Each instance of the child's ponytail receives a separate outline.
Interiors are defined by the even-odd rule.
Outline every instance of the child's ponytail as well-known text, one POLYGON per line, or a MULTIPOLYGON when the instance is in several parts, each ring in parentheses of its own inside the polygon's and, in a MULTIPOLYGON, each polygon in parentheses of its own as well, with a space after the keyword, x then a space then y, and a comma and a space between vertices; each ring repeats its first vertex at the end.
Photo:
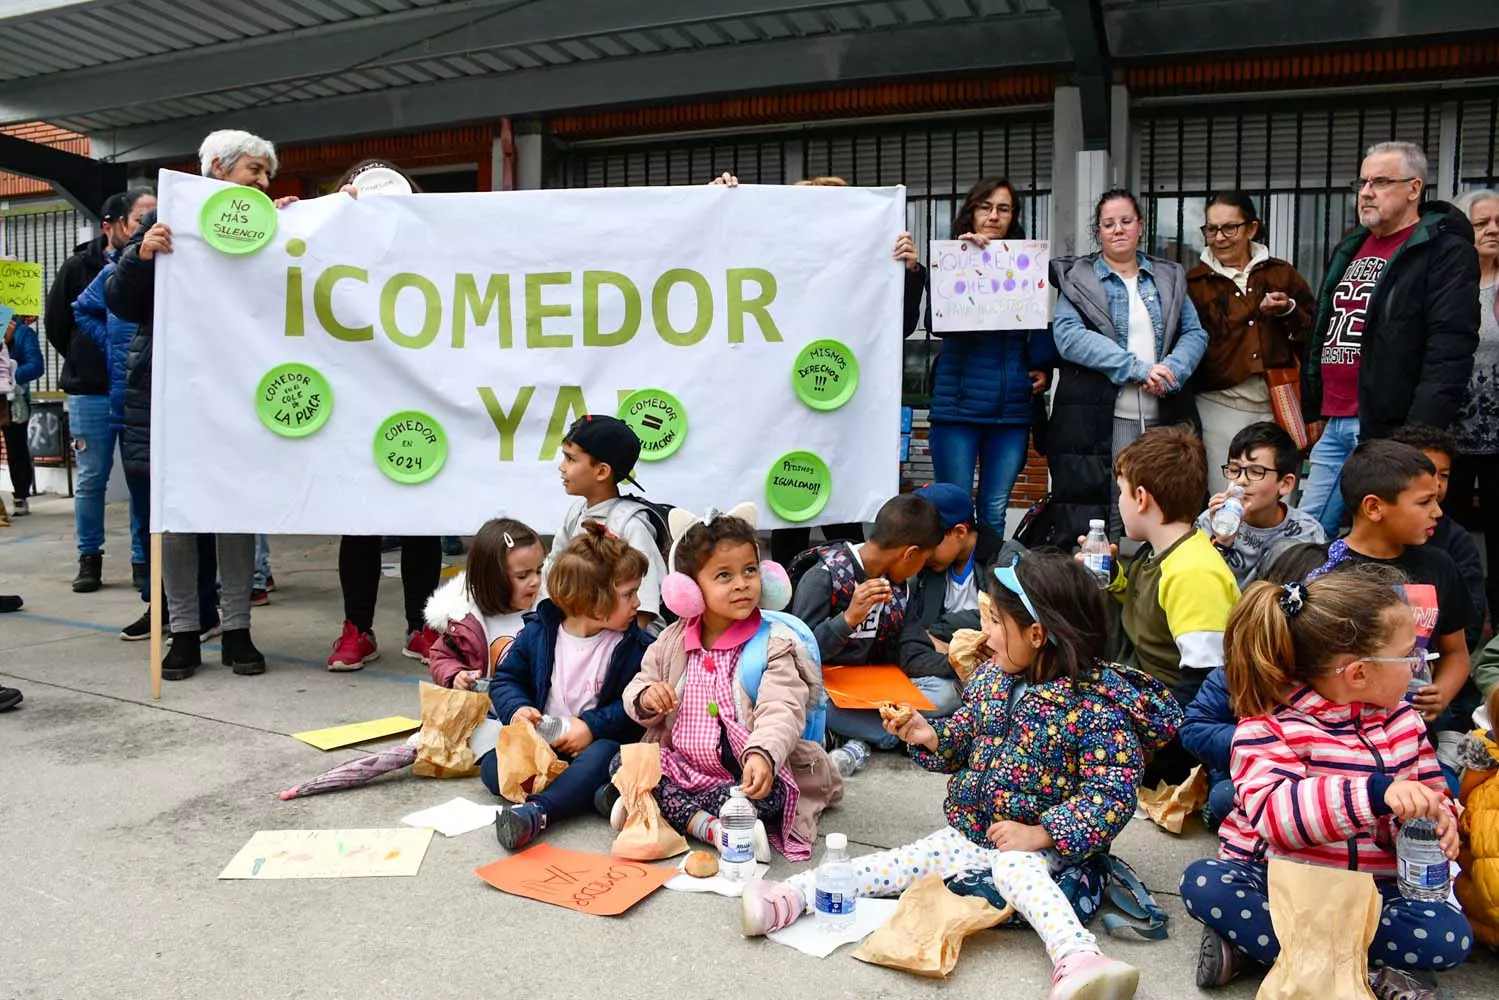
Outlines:
POLYGON ((1232 710, 1239 717, 1265 715, 1282 703, 1292 687, 1351 660, 1372 654, 1387 640, 1390 626, 1383 612, 1404 602, 1396 586, 1404 580, 1384 567, 1350 566, 1306 583, 1294 582, 1283 585, 1262 581, 1250 585, 1231 614, 1224 633, 1225 669, 1232 710))
POLYGON ((643 578, 649 567, 646 556, 612 533, 600 522, 590 520, 582 523, 582 531, 556 560, 547 577, 547 592, 551 601, 566 615, 573 617, 607 618, 612 611, 616 597, 614 588, 618 584, 643 578))

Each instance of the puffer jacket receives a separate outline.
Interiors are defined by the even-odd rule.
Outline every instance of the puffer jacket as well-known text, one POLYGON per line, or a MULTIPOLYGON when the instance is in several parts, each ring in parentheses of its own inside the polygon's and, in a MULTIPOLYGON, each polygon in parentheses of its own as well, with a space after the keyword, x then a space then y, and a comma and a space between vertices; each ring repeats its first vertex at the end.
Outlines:
POLYGON ((1492 733, 1479 730, 1470 735, 1465 754, 1477 750, 1477 758, 1464 774, 1460 795, 1465 810, 1459 822, 1463 843, 1459 861, 1462 871, 1456 882, 1456 893, 1477 938, 1492 947, 1499 948, 1499 779, 1499 746, 1492 733))
MULTIPOLYGON (((1047 428, 1047 454, 1052 480, 1052 498, 1046 514, 1048 535, 1069 546, 1077 536, 1086 534, 1089 519, 1107 518, 1113 475, 1112 443, 1115 400, 1120 386, 1144 380, 1150 368, 1128 352, 1128 296, 1122 281, 1108 269, 1100 253, 1051 261, 1052 280, 1060 295, 1052 327, 1061 363, 1047 428)), ((1140 290, 1156 326, 1157 355, 1175 374, 1180 388, 1159 400, 1160 423, 1198 423, 1196 407, 1188 382, 1206 349, 1208 337, 1198 321, 1180 264, 1140 253, 1140 290)))
POLYGON ((73 253, 59 268, 45 302, 45 327, 47 338, 64 363, 58 379, 59 389, 71 395, 105 396, 109 389, 108 368, 104 353, 85 337, 75 342, 76 327, 72 305, 109 261, 107 236, 102 235, 94 239, 77 245, 73 253))
MULTIPOLYGON (((1466 396, 1481 324, 1478 294, 1480 272, 1472 227, 1464 213, 1442 201, 1423 202, 1415 230, 1388 261, 1367 303, 1358 376, 1360 439, 1379 438, 1408 423, 1447 428, 1455 419, 1466 396)), ((1320 418, 1323 391, 1321 355, 1331 317, 1333 299, 1345 271, 1370 233, 1361 225, 1344 238, 1332 255, 1320 292, 1316 321, 1307 342, 1302 375, 1302 407, 1308 423, 1320 418)))
MULTIPOLYGON (((964 423, 1028 425, 1045 421, 1042 397, 1032 392, 1031 370, 1049 370, 1057 360, 1049 329, 1027 331, 987 331, 932 333, 941 340, 932 385, 929 418, 933 423, 964 423)), ((927 291, 926 327, 932 329, 929 274, 924 267, 918 269, 927 291)), ((914 329, 914 314, 908 307, 906 336, 914 329)))
POLYGON ((145 217, 119 257, 105 284, 105 302, 109 313, 123 321, 139 324, 129 346, 126 362, 125 391, 123 402, 123 429, 121 435, 121 456, 127 474, 148 476, 150 468, 151 391, 154 302, 154 260, 144 260, 139 256, 140 244, 157 220, 154 210, 145 217))
POLYGON ((1098 661, 1077 681, 1061 678, 1028 687, 1011 707, 1011 693, 1020 676, 1005 673, 991 660, 980 666, 964 687, 963 704, 950 718, 932 721, 938 739, 936 752, 913 746, 912 757, 927 770, 951 774, 944 808, 949 824, 976 844, 990 848, 986 829, 1000 819, 1043 826, 1055 842, 1057 852, 1072 862, 1106 850, 1133 815, 1146 754, 1169 743, 1182 721, 1182 710, 1164 684, 1130 667, 1098 661))
POLYGON ((107 358, 111 425, 116 431, 124 428, 124 403, 129 349, 139 324, 123 321, 109 312, 105 303, 105 284, 114 267, 112 263, 104 268, 73 303, 73 310, 77 331, 85 336, 102 351, 107 358))
POLYGON ((440 635, 439 641, 433 644, 429 661, 429 671, 434 683, 451 689, 458 673, 465 671, 488 671, 490 654, 488 640, 480 612, 468 592, 465 573, 461 572, 437 589, 426 602, 424 613, 426 624, 440 635))

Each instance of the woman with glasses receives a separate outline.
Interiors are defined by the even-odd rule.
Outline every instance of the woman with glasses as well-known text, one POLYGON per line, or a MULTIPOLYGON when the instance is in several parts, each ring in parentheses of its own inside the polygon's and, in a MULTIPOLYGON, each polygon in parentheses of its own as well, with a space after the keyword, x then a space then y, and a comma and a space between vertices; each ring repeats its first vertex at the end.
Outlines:
POLYGON ((1089 519, 1108 519, 1111 535, 1117 535, 1121 526, 1114 496, 1113 462, 1118 453, 1150 426, 1196 421, 1195 407, 1186 387, 1209 341, 1187 291, 1186 275, 1179 264, 1140 252, 1143 218, 1136 198, 1126 190, 1104 192, 1095 209, 1095 235, 1101 249, 1094 254, 1052 260, 1052 276, 1059 293, 1052 331, 1062 364, 1048 429, 1048 456, 1053 485, 1049 517, 1054 520, 1053 537, 1069 539, 1086 533, 1089 519))
POLYGON ((1243 191, 1231 190, 1212 195, 1206 204, 1201 259, 1187 274, 1187 291, 1208 334, 1208 348, 1192 379, 1209 471, 1209 491, 1217 494, 1228 487, 1217 468, 1235 434, 1250 424, 1273 419, 1267 371, 1297 369, 1297 350, 1311 326, 1314 297, 1307 283, 1289 262, 1271 256, 1253 200, 1243 191))
MULTIPOLYGON (((935 479, 971 491, 978 470, 977 512, 980 520, 1003 536, 1012 487, 1025 464, 1032 425, 1045 419, 1041 393, 1047 388, 1055 353, 1047 330, 981 331, 944 333, 934 373, 930 409, 930 446, 935 479)), ((955 238, 983 247, 995 240, 1027 238, 1019 218, 1023 206, 1013 184, 1006 178, 984 178, 972 186, 951 226, 955 238)), ((903 234, 895 255, 925 277, 909 234, 903 234)), ((907 308, 907 336, 915 327, 917 313, 907 308)), ((928 294, 927 329, 932 327, 928 294)))
POLYGON ((1494 524, 1499 508, 1499 300, 1499 190, 1477 190, 1460 196, 1454 205, 1467 216, 1473 227, 1480 272, 1478 295, 1480 307, 1479 342, 1465 397, 1452 428, 1459 450, 1453 459, 1448 497, 1443 506, 1460 525, 1483 532, 1488 566, 1487 601, 1491 614, 1499 615, 1499 525, 1494 524))

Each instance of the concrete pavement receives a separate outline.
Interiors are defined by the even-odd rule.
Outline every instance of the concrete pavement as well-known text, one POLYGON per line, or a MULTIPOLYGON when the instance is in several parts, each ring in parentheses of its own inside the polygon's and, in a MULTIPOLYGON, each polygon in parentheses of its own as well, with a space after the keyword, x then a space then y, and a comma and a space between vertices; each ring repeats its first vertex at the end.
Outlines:
MULTIPOLYGON (((261 882, 216 880, 218 873, 256 829, 395 826, 404 814, 460 795, 490 801, 477 779, 440 781, 401 774, 361 789, 284 802, 275 793, 362 751, 323 753, 288 737, 292 732, 397 714, 419 715, 416 682, 426 670, 398 653, 402 634, 399 581, 384 580, 376 628, 385 656, 362 673, 330 675, 321 666, 341 623, 334 538, 275 538, 272 562, 280 590, 254 614, 254 637, 271 662, 261 678, 237 677, 216 663, 217 646, 205 648, 206 667, 191 681, 166 684, 161 702, 149 701, 147 643, 122 643, 116 632, 143 610, 130 586, 124 509, 111 506, 105 590, 75 596, 71 503, 37 497, 33 515, 0 530, 0 593, 22 593, 26 611, 0 617, 0 682, 24 690, 26 703, 0 721, 0 1000, 296 997, 347 1000, 472 998, 520 992, 533 997, 800 996, 833 997, 1044 996, 1050 969, 1038 940, 1028 931, 988 931, 970 939, 950 980, 932 981, 856 962, 847 946, 824 961, 739 934, 734 900, 659 891, 622 918, 597 918, 502 894, 471 874, 504 854, 487 829, 449 840, 435 835, 418 877, 261 882)), ((1214 849, 1203 830, 1179 839, 1137 820, 1116 844, 1172 915, 1171 938, 1159 943, 1109 940, 1107 951, 1142 968, 1140 996, 1164 1000, 1199 996, 1192 981, 1198 933, 1174 892, 1184 864, 1214 849)), ((883 754, 849 783, 845 804, 825 817, 821 832, 844 831, 858 852, 904 843, 940 828, 944 780, 883 754)), ((1441 980, 1451 997, 1491 996, 1499 963, 1488 953, 1441 980)), ((579 850, 606 851, 611 835, 603 821, 589 816, 548 832, 548 842, 579 850)), ((1214 995, 1232 1000, 1252 997, 1258 983, 1242 981, 1214 995)))

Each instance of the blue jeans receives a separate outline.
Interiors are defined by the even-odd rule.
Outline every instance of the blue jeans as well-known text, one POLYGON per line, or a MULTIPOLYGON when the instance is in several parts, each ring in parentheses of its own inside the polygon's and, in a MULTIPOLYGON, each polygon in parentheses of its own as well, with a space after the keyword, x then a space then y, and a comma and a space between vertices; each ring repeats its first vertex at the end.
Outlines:
POLYGON ((932 423, 929 434, 930 452, 937 481, 956 485, 966 490, 972 490, 975 466, 979 472, 977 515, 1003 536, 1012 488, 1025 464, 1030 433, 1030 426, 965 423, 932 423))
MULTIPOLYGON (((551 822, 566 817, 584 813, 592 808, 594 794, 602 786, 610 782, 609 766, 620 750, 619 744, 612 740, 603 739, 594 741, 568 762, 568 767, 538 795, 529 796, 528 801, 537 801, 551 822)), ((492 794, 499 795, 499 785, 496 752, 492 750, 479 757, 481 780, 492 794)))
POLYGON ((255 534, 254 565, 254 572, 252 586, 253 590, 264 590, 267 579, 272 575, 269 559, 270 555, 270 549, 268 536, 263 534, 255 534))
POLYGON ((1347 457, 1359 442, 1359 417, 1330 417, 1322 435, 1310 451, 1310 471, 1303 487, 1299 508, 1318 520, 1330 540, 1336 538, 1346 509, 1340 490, 1340 474, 1347 457))
MULTIPOLYGON (((827 719, 827 729, 846 738, 859 739, 876 749, 891 750, 899 744, 899 740, 884 729, 878 711, 843 709, 830 704, 827 719)), ((923 676, 911 678, 912 683, 936 706, 935 711, 922 713, 925 717, 938 718, 951 715, 962 703, 961 691, 955 681, 943 677, 923 676)))
MULTIPOLYGON (((102 555, 105 538, 105 495, 112 470, 120 430, 111 424, 109 400, 107 396, 85 396, 69 395, 66 402, 77 470, 75 485, 75 530, 79 555, 102 555)), ((149 508, 136 503, 133 492, 130 507, 130 524, 132 544, 131 561, 138 566, 146 563, 149 508)))

